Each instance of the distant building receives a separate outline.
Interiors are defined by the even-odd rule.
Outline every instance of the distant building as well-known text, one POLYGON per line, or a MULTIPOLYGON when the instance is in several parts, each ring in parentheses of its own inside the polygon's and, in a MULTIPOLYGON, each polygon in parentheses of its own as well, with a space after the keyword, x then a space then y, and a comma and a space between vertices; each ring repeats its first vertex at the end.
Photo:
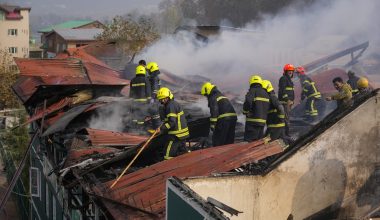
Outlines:
POLYGON ((100 34, 104 25, 98 21, 88 20, 72 20, 74 21, 69 21, 55 25, 39 30, 38 32, 41 33, 41 38, 42 48, 44 49, 45 55, 53 56, 58 53, 68 48, 79 47, 87 44, 95 40, 96 35, 100 34))
POLYGON ((28 8, 17 6, 4 4, 0 4, 0 49, 4 49, 10 53, 14 57, 29 57, 29 37, 30 33, 29 26, 29 13, 32 8, 28 8))

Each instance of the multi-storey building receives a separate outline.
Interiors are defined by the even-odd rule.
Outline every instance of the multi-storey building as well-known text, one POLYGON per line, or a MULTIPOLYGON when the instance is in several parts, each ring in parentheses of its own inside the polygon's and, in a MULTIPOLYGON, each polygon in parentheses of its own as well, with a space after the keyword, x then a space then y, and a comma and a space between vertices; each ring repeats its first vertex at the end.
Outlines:
POLYGON ((32 8, 28 8, 12 5, 0 4, 0 49, 5 50, 10 53, 14 57, 29 57, 29 37, 30 33, 29 26, 29 13, 32 8))

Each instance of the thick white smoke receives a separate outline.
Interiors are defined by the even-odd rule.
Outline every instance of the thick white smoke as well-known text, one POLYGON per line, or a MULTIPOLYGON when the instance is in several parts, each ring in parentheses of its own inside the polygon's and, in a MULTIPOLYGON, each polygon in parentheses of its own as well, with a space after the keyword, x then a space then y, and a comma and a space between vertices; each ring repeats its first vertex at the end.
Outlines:
MULTIPOLYGON (((379 45, 380 27, 377 23, 380 19, 380 0, 337 0, 322 4, 313 6, 302 11, 296 11, 291 8, 274 17, 265 17, 264 21, 259 24, 255 23, 247 24, 243 31, 225 31, 219 36, 204 46, 194 43, 192 36, 171 36, 165 37, 147 49, 140 57, 150 61, 157 61, 160 67, 171 71, 176 74, 199 74, 210 78, 220 87, 226 89, 236 89, 240 92, 247 90, 249 76, 255 73, 259 73, 265 77, 272 80, 276 83, 282 72, 282 66, 286 63, 292 63, 296 65, 302 65, 322 57, 369 40, 371 45, 365 54, 380 53, 379 45)), ((338 60, 335 64, 345 64, 350 57, 338 60)))

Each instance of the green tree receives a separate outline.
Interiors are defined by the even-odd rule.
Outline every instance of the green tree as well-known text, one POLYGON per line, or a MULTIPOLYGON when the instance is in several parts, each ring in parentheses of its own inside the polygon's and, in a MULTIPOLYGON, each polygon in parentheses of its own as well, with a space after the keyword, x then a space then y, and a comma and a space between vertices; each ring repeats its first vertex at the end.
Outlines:
POLYGON ((13 157, 17 162, 21 160, 28 146, 29 139, 28 128, 27 126, 17 126, 23 124, 27 121, 26 120, 27 116, 25 111, 17 109, 9 115, 7 116, 11 116, 14 120, 15 122, 13 125, 11 129, 7 129, 5 132, 4 137, 4 142, 7 147, 7 150, 11 153, 13 157))
POLYGON ((1 80, 0 87, 0 109, 11 108, 19 108, 20 104, 17 98, 13 92, 11 87, 15 82, 17 78, 18 74, 18 72, 16 66, 14 65, 12 56, 6 51, 4 50, 0 50, 0 82, 1 80))
POLYGON ((113 41, 119 44, 124 50, 128 50, 134 53, 139 52, 141 49, 150 44, 159 38, 159 34, 155 29, 154 24, 152 20, 141 15, 138 19, 133 19, 132 16, 128 16, 124 17, 120 16, 115 16, 111 23, 105 27, 103 32, 96 38, 99 40, 109 41, 113 41))

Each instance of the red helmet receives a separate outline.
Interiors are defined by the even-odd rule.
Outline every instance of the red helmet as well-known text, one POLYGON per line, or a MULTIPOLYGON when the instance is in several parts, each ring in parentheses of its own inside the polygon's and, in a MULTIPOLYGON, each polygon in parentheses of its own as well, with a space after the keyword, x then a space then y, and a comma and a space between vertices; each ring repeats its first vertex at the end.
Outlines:
POLYGON ((290 64, 286 64, 283 69, 284 69, 284 72, 289 71, 294 71, 295 69, 294 65, 290 64))
POLYGON ((300 67, 297 67, 295 71, 297 72, 301 75, 305 75, 305 70, 302 66, 298 66, 300 67))

